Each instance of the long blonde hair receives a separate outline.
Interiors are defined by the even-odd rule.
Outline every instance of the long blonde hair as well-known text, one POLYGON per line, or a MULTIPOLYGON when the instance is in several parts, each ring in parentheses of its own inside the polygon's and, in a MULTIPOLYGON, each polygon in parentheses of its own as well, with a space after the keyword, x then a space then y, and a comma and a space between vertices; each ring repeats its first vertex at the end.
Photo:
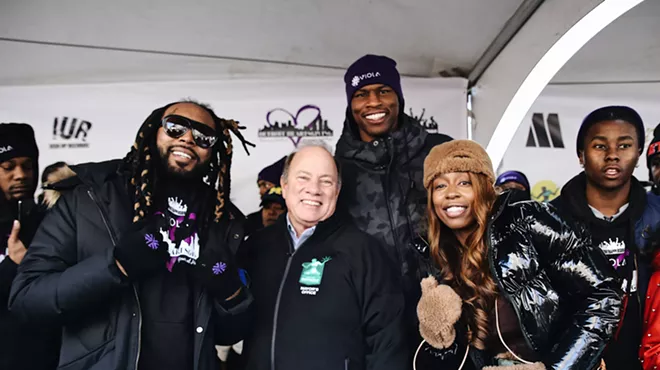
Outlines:
POLYGON ((467 238, 464 246, 457 240, 454 234, 437 216, 433 202, 433 181, 427 189, 428 194, 427 209, 429 224, 428 236, 432 258, 442 273, 443 282, 453 288, 463 298, 463 318, 467 323, 469 331, 469 339, 472 345, 479 349, 485 349, 485 345, 489 332, 489 325, 488 314, 494 306, 497 295, 497 287, 492 277, 489 265, 486 238, 488 219, 497 196, 493 184, 489 182, 487 177, 480 174, 468 173, 475 196, 474 201, 471 208, 476 221, 475 229, 467 238))

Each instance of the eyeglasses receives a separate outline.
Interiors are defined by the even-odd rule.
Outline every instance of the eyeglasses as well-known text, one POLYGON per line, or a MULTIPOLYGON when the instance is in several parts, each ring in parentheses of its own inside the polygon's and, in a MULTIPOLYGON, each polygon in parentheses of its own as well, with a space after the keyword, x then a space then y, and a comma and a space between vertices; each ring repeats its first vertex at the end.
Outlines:
POLYGON ((179 138, 186 134, 188 131, 192 131, 192 134, 195 144, 201 148, 206 149, 211 148, 216 142, 218 138, 216 132, 208 126, 202 123, 177 115, 168 115, 162 119, 162 127, 167 135, 173 138, 179 138))

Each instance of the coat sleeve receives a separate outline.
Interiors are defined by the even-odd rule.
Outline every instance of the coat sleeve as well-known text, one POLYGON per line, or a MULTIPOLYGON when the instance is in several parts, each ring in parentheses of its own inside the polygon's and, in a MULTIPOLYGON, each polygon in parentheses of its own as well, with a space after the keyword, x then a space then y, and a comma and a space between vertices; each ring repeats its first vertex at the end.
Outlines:
POLYGON ((402 289, 396 271, 392 270, 391 265, 386 259, 384 249, 375 239, 369 237, 361 252, 363 257, 353 262, 363 264, 353 266, 353 278, 362 309, 362 326, 367 345, 366 362, 366 369, 373 370, 403 369, 410 367, 408 349, 405 342, 406 334, 403 321, 404 309, 404 301, 402 289))
POLYGON ((590 235, 582 225, 571 224, 558 220, 561 225, 558 233, 546 232, 538 229, 529 231, 550 239, 548 252, 551 259, 548 269, 549 277, 565 306, 575 307, 571 310, 564 310, 566 326, 561 328, 561 334, 556 343, 551 343, 544 354, 543 361, 547 369, 593 369, 600 361, 605 348, 613 336, 619 321, 622 294, 619 281, 612 272, 611 266, 603 254, 593 246, 590 235))
POLYGON ((5 257, 0 264, 0 305, 3 307, 7 307, 10 290, 13 281, 16 275, 17 267, 18 265, 11 260, 9 256, 5 256, 5 257))
POLYGON ((660 252, 656 252, 653 265, 654 271, 650 279, 647 294, 644 311, 644 319, 643 332, 639 356, 643 366, 644 370, 652 370, 660 366, 660 288, 660 270, 658 270, 660 262, 660 252))
POLYGON ((75 320, 76 316, 110 299, 118 288, 126 286, 121 274, 116 265, 111 248, 105 253, 79 261, 77 257, 76 192, 72 191, 60 199, 41 224, 19 268, 10 293, 9 307, 12 312, 26 320, 64 323, 70 320, 75 320))

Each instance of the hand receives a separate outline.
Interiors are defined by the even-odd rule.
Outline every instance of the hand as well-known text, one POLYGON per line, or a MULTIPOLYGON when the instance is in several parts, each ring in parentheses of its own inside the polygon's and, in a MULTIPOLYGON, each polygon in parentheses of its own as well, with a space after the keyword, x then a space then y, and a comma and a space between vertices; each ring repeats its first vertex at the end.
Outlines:
POLYGON ((11 232, 7 241, 8 247, 8 256, 15 264, 20 264, 24 257, 27 251, 26 247, 23 243, 19 238, 19 233, 21 228, 19 220, 14 220, 11 232))
POLYGON ((220 248, 215 248, 212 246, 207 245, 205 249, 201 254, 194 269, 195 276, 201 283, 215 298, 228 301, 238 296, 243 286, 239 274, 236 264, 231 256, 220 248))
POLYGON ((169 257, 168 245, 163 241, 159 230, 164 227, 164 216, 160 214, 153 216, 148 220, 133 225, 132 229, 127 231, 115 248, 114 253, 117 265, 121 272, 131 280, 138 280, 141 278, 152 274, 160 269, 164 269, 169 257))
POLYGON ((430 276, 422 280, 421 284, 422 290, 422 296, 418 304, 417 311, 420 324, 420 334, 430 345, 436 348, 443 349, 448 347, 453 344, 456 338, 456 332, 454 326, 461 316, 462 310, 462 301, 460 297, 452 288, 447 285, 439 285, 435 277, 430 276))

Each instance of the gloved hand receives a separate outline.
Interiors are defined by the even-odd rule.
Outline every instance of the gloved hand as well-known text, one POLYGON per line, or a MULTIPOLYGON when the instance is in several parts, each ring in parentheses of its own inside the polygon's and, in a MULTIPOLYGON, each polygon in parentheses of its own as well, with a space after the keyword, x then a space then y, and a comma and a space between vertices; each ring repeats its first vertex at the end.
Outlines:
POLYGON ((168 245, 164 243, 159 229, 167 230, 167 222, 165 217, 162 213, 158 213, 145 220, 135 224, 124 235, 115 247, 114 252, 115 259, 119 262, 125 271, 128 278, 134 281, 150 275, 159 269, 165 269, 166 263, 169 258, 168 245))
POLYGON ((418 318, 420 323, 420 334, 430 345, 436 348, 441 349, 447 348, 454 343, 456 336, 455 325, 462 313, 462 301, 459 295, 450 287, 446 285, 439 285, 435 277, 429 276, 421 281, 422 295, 418 304, 417 309, 418 318))
POLYGON ((228 251, 224 250, 223 246, 207 245, 200 255, 194 268, 194 275, 198 280, 209 292, 215 298, 223 301, 237 293, 244 286, 241 280, 237 266, 233 258, 228 251))

